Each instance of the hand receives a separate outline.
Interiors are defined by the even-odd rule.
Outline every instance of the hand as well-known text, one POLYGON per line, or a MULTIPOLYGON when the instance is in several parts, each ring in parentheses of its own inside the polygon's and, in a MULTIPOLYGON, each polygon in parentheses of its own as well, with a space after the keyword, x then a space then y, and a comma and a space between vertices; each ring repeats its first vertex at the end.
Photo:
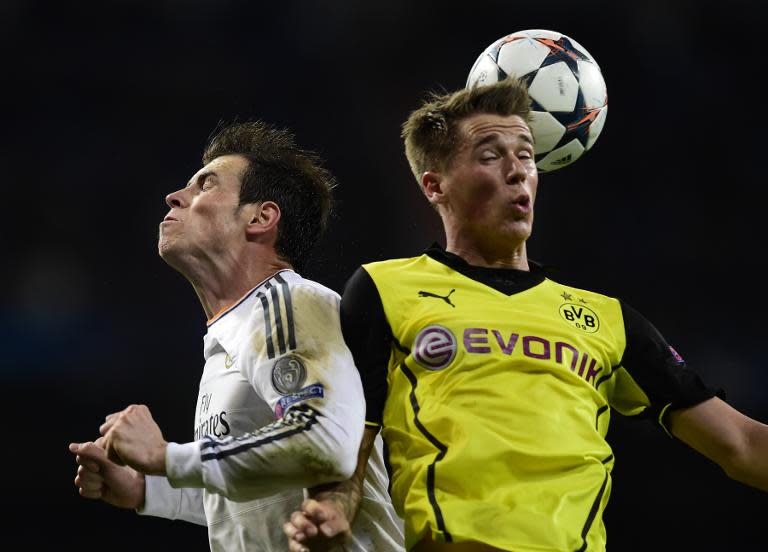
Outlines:
POLYGON ((143 506, 145 495, 145 487, 144 476, 130 467, 118 466, 109 460, 104 450, 91 441, 84 443, 70 443, 69 450, 75 455, 78 466, 77 475, 74 481, 79 490, 81 496, 92 499, 99 499, 109 504, 123 508, 137 509, 143 506))
POLYGON ((100 428, 100 432, 103 437, 103 442, 108 459, 119 465, 127 465, 144 474, 151 475, 166 475, 165 464, 165 457, 167 445, 158 426, 153 419, 149 410, 145 405, 131 405, 121 412, 108 415, 105 422, 100 428))
POLYGON ((340 544, 344 543, 351 535, 350 525, 341 506, 331 499, 320 500, 308 499, 303 503, 301 512, 294 512, 289 521, 284 524, 283 529, 289 540, 289 551, 294 552, 325 552, 340 544))

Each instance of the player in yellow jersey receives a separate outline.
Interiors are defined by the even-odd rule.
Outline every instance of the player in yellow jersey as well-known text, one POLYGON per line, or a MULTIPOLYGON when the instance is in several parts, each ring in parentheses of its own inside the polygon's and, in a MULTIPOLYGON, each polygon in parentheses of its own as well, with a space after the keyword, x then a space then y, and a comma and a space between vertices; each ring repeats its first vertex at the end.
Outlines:
MULTIPOLYGON (((432 247, 418 257, 365 264, 349 279, 342 301, 342 329, 362 377, 367 404, 367 430, 360 459, 380 427, 388 448, 392 500, 406 527, 406 549, 419 552, 505 550, 519 552, 606 550, 606 533, 602 517, 611 490, 612 450, 606 439, 612 409, 627 416, 651 416, 662 428, 720 465, 732 478, 768 491, 768 427, 737 412, 706 385, 644 317, 618 299, 558 283, 527 257, 526 242, 531 235, 538 179, 532 138, 527 122, 530 102, 525 88, 511 79, 498 84, 434 97, 409 116, 403 131, 408 159, 425 196, 443 219, 447 248, 432 247)), ((363 464, 354 478, 335 487, 318 489, 285 526, 292 551, 323 550, 330 538, 342 538, 355 511, 363 464)))

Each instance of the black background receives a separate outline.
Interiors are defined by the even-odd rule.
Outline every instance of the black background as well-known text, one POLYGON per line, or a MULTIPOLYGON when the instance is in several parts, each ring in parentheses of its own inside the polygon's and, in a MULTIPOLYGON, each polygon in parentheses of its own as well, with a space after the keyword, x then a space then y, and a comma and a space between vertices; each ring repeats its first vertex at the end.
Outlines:
MULTIPOLYGON (((157 224, 167 211, 162 198, 196 172, 205 139, 220 120, 259 118, 295 130, 301 145, 319 151, 339 180, 337 217, 303 274, 338 290, 357 265, 372 260, 413 255, 442 237, 440 224, 411 179, 399 139, 399 126, 427 91, 459 89, 478 53, 497 38, 518 30, 540 28, 563 32, 583 44, 600 63, 608 86, 611 112, 595 148, 570 167, 540 177, 535 236, 529 242, 529 257, 560 268, 575 285, 622 297, 647 316, 706 381, 724 388, 733 407, 768 422, 765 346, 763 162, 765 157, 764 6, 758 1, 522 2, 478 0, 460 3, 395 0, 380 2, 305 1, 283 3, 187 0, 54 3, 5 0, 0 5, 2 76, 2 275, 0 380, 4 399, 4 549, 51 550, 75 545, 79 550, 208 549, 205 528, 143 517, 79 498, 72 482, 76 469, 66 444, 94 438, 104 415, 136 402, 147 403, 170 441, 190 440, 202 351, 205 317, 189 285, 156 256, 157 224)), ((610 435, 616 457, 614 487, 606 518, 609 550, 765 550, 766 495, 728 479, 716 466, 648 424, 614 417, 610 435)))

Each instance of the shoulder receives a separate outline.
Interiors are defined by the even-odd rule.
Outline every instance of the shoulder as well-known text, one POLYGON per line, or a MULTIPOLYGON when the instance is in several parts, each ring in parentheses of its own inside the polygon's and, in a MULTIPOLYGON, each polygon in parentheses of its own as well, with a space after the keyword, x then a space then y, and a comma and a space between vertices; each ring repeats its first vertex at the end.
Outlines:
POLYGON ((338 304, 340 300, 340 296, 337 292, 322 284, 313 280, 307 279, 292 271, 285 271, 275 275, 272 280, 279 284, 284 295, 289 296, 291 300, 294 304, 305 303, 315 303, 338 304))
POLYGON ((560 280, 555 280, 548 276, 545 281, 550 285, 563 289, 560 294, 564 301, 571 301, 591 303, 597 305, 604 305, 619 308, 621 303, 621 299, 596 291, 587 289, 564 283, 560 280))
POLYGON ((429 257, 426 255, 422 255, 414 257, 399 258, 373 262, 364 264, 360 267, 373 276, 380 273, 387 273, 400 271, 415 267, 428 261, 429 257))
POLYGON ((381 297, 395 292, 404 282, 423 276, 425 267, 433 261, 426 255, 416 257, 400 258, 361 264, 348 279, 344 287, 342 303, 342 308, 351 304, 364 303, 376 303, 380 305, 381 297))
POLYGON ((602 328, 601 333, 607 332, 620 342, 623 342, 627 323, 623 306, 619 298, 591 290, 566 284, 553 280, 548 277, 543 284, 551 288, 550 293, 557 296, 559 315, 569 321, 576 321, 589 320, 591 324, 595 324, 598 328, 602 328))

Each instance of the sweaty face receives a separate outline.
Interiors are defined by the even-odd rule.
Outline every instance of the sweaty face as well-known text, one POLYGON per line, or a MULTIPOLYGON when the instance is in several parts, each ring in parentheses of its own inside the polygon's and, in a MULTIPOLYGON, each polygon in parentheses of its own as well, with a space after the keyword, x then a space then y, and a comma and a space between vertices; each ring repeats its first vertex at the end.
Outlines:
POLYGON ((171 210, 160 224, 158 249, 162 258, 181 271, 196 259, 210 259, 233 252, 237 243, 243 236, 244 215, 238 211, 241 178, 249 162, 240 155, 226 155, 215 159, 198 171, 184 188, 170 194, 165 199, 171 210))
POLYGON ((476 241, 521 244, 531 235, 533 219, 533 207, 538 181, 538 175, 534 159, 533 143, 530 129, 521 117, 486 114, 477 114, 464 119, 459 125, 458 131, 459 143, 450 166, 442 173, 442 188, 444 195, 443 213, 447 224, 451 224, 464 236, 476 241))

